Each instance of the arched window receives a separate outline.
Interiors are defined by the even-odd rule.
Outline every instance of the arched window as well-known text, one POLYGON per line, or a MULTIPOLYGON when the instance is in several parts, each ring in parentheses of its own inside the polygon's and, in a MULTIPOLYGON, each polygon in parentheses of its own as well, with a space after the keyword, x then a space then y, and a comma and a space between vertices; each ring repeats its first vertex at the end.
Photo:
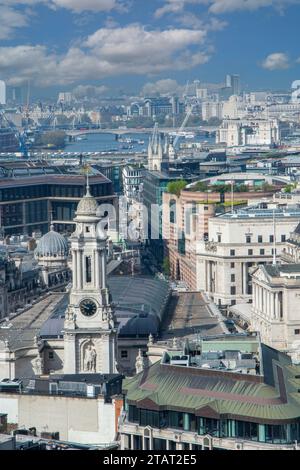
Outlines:
POLYGON ((170 219, 170 223, 176 223, 177 214, 176 213, 177 208, 176 205, 176 200, 172 199, 170 202, 169 207, 170 219))

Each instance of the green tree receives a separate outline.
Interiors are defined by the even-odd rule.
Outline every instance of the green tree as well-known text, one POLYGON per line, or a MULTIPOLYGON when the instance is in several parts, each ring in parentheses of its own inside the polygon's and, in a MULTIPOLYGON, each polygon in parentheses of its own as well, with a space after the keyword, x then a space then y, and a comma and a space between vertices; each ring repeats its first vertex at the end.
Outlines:
POLYGON ((165 276, 169 277, 170 275, 170 261, 168 257, 165 257, 163 261, 163 272, 165 275, 165 276))
POLYGON ((57 148, 63 148, 65 147, 65 143, 66 135, 64 131, 49 131, 39 135, 36 140, 36 145, 38 146, 45 147, 49 146, 57 148))
POLYGON ((180 181, 174 181, 169 183, 167 187, 167 191, 168 193, 176 195, 178 197, 179 197, 181 192, 187 185, 187 181, 183 180, 178 180, 180 181))
POLYGON ((194 187, 195 191, 204 192, 205 192, 208 190, 208 186, 207 183, 200 181, 199 182, 198 181, 194 187))

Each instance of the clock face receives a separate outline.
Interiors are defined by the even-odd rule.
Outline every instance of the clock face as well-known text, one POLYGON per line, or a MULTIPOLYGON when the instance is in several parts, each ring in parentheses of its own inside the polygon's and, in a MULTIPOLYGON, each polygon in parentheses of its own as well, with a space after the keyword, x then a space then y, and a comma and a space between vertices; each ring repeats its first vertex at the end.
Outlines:
POLYGON ((97 307, 96 303, 92 300, 88 299, 84 300, 80 303, 80 310, 83 315, 89 317, 94 316, 97 311, 97 307))

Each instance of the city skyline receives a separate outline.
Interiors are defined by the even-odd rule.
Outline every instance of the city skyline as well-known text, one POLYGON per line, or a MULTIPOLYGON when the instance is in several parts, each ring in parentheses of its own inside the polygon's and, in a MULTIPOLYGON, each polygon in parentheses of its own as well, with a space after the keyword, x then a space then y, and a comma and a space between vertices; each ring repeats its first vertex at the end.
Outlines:
POLYGON ((0 0, 0 78, 13 85, 23 84, 30 81, 33 90, 37 90, 40 95, 57 92, 57 88, 71 89, 81 84, 91 84, 99 87, 99 93, 113 94, 120 90, 130 93, 143 89, 145 84, 152 83, 152 89, 161 90, 162 80, 173 80, 172 85, 176 91, 176 83, 182 86, 188 81, 219 82, 224 80, 226 73, 236 73, 241 75, 244 89, 289 89, 291 83, 300 73, 300 53, 293 39, 296 35, 297 21, 300 5, 298 0, 283 1, 279 0, 252 0, 247 2, 222 0, 160 0, 145 3, 140 0, 91 0, 82 4, 76 0, 54 0, 46 2, 42 0, 0 0))

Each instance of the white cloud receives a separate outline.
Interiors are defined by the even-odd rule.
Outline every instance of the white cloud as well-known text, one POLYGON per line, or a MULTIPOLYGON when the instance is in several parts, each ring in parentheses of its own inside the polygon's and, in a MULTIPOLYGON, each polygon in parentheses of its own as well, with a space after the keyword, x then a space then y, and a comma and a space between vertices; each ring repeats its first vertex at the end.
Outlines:
POLYGON ((111 11, 115 9, 126 9, 128 2, 127 0, 1 0, 1 3, 6 5, 15 6, 27 5, 31 6, 39 4, 43 4, 51 8, 64 8, 72 11, 78 13, 85 11, 103 12, 107 12, 111 11))
POLYGON ((177 14, 182 13, 189 4, 207 5, 209 8, 209 12, 215 14, 219 14, 237 11, 253 11, 265 7, 273 7, 281 11, 290 5, 299 4, 300 0, 165 0, 165 5, 164 5, 156 10, 155 15, 158 18, 170 13, 177 14))
POLYGON ((281 10, 290 5, 300 3, 300 0, 211 0, 210 12, 217 14, 244 10, 249 11, 253 11, 265 7, 273 7, 277 9, 281 10))
POLYGON ((0 5, 0 40, 9 39, 13 34, 16 28, 19 28, 27 26, 27 15, 17 11, 10 7, 5 5, 0 5))
POLYGON ((262 65, 263 68, 271 71, 288 69, 290 67, 290 63, 288 55, 286 53, 278 52, 277 53, 273 53, 267 56, 263 62, 262 65))
POLYGON ((176 80, 170 79, 163 79, 155 82, 149 82, 145 84, 141 91, 141 95, 144 96, 152 96, 158 94, 156 93, 163 94, 179 94, 183 92, 184 88, 184 87, 178 84, 176 80))
POLYGON ((173 70, 184 70, 209 61, 209 53, 205 48, 206 32, 202 30, 180 29, 156 30, 148 30, 138 24, 133 24, 125 27, 107 28, 101 28, 86 39, 82 46, 71 47, 64 56, 49 52, 43 45, 27 46, 5 47, 0 48, 0 75, 12 82, 21 82, 29 79, 39 86, 50 86, 56 84, 69 84, 81 82, 85 80, 96 80, 106 77, 128 75, 154 75, 173 70))
POLYGON ((72 93, 73 93, 75 97, 80 98, 88 97, 91 98, 99 96, 101 96, 107 92, 108 88, 105 86, 80 85, 77 86, 77 87, 73 89, 72 93))

